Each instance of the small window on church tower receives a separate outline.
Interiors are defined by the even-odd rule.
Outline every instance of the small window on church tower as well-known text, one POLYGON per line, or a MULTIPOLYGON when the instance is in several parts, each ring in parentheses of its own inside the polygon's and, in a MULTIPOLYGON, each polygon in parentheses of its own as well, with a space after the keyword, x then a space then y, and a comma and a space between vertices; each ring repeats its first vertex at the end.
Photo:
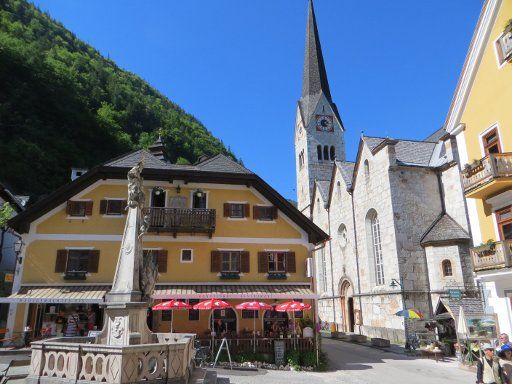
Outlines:
POLYGON ((319 146, 318 144, 317 149, 318 160, 322 160, 322 148, 320 144, 319 146))
POLYGON ((329 160, 329 148, 328 146, 324 146, 324 160, 329 160))
POLYGON ((335 148, 336 147, 332 146, 330 148, 330 160, 334 161, 335 159, 335 148))
POLYGON ((366 179, 368 180, 370 172, 369 168, 369 164, 368 160, 365 160, 364 165, 364 171, 366 179))
POLYGON ((452 268, 451 261, 449 260, 444 260, 442 263, 442 267, 443 275, 444 277, 451 276, 452 276, 452 268))

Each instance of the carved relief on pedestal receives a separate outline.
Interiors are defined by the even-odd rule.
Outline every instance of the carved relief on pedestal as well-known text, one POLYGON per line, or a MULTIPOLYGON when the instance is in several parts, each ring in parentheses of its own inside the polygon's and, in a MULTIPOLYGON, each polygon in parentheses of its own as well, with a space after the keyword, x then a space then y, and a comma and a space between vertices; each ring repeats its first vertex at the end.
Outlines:
POLYGON ((115 317, 113 322, 112 325, 112 331, 111 333, 114 338, 119 339, 123 336, 125 329, 124 321, 124 317, 115 317))

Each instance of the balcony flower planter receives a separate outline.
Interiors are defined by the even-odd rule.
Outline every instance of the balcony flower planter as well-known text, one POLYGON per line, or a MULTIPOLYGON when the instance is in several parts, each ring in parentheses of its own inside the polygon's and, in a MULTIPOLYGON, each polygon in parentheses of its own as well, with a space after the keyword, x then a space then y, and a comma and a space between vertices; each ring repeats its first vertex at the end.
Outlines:
POLYGON ((239 273, 235 272, 222 272, 220 276, 221 279, 226 280, 239 280, 240 278, 240 277, 239 273))
POLYGON ((86 276, 87 272, 83 271, 69 271, 71 272, 66 272, 64 276, 64 280, 86 280, 86 276))
POLYGON ((287 278, 287 277, 286 273, 269 273, 268 275, 268 279, 271 280, 286 280, 287 278))
POLYGON ((480 257, 484 257, 487 256, 492 255, 495 253, 496 249, 496 243, 492 242, 492 243, 489 242, 487 243, 474 248, 474 252, 480 257))

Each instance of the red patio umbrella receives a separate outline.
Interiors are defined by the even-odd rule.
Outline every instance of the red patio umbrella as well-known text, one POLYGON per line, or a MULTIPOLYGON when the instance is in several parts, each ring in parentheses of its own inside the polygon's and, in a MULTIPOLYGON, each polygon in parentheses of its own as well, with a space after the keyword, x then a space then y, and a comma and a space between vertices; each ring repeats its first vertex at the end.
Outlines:
MULTIPOLYGON (((162 302, 152 307, 152 310, 171 310, 171 311, 175 309, 190 309, 193 307, 192 306, 184 302, 176 300, 169 300, 171 301, 162 302)), ((173 331, 173 325, 174 315, 172 312, 171 323, 171 334, 173 331)))
POLYGON ((226 302, 218 299, 210 299, 200 302, 192 307, 194 308, 192 309, 199 310, 211 310, 212 328, 211 327, 212 333, 212 352, 214 349, 214 334, 213 336, 214 328, 214 310, 216 309, 220 309, 231 308, 232 306, 226 302))
POLYGON ((301 302, 293 301, 289 301, 291 302, 287 302, 276 305, 275 310, 279 312, 293 312, 293 325, 294 341, 296 337, 295 316, 295 312, 297 311, 301 311, 311 309, 311 305, 301 302))
MULTIPOLYGON (((255 311, 264 310, 271 310, 274 308, 269 304, 265 303, 256 301, 253 301, 249 302, 244 302, 237 305, 236 304, 236 309, 245 310, 251 310, 255 311)), ((256 352, 255 329, 255 321, 256 317, 254 315, 253 320, 253 339, 254 353, 256 352)))

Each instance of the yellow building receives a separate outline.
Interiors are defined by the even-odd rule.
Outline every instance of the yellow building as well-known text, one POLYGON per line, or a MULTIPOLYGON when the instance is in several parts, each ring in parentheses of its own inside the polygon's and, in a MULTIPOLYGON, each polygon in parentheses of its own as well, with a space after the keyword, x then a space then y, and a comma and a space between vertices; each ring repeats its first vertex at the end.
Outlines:
MULTIPOLYGON (((35 336, 75 333, 77 327, 84 332, 102 325, 101 305, 113 279, 125 220, 124 208, 127 196, 127 171, 143 157, 146 166, 143 172, 150 231, 144 236, 144 252, 153 252, 157 259, 159 274, 153 297, 156 301, 177 299, 193 304, 208 298, 222 299, 234 306, 243 301, 258 300, 273 304, 294 299, 314 304, 316 296, 313 290, 309 259, 313 248, 328 236, 257 175, 223 155, 205 159, 194 165, 175 165, 165 161, 162 143, 157 143, 148 151, 135 151, 93 168, 34 205, 11 220, 10 225, 23 236, 24 245, 16 272, 12 296, 3 300, 11 303, 7 328, 20 333, 27 324, 34 330, 35 336)), ((277 323, 286 334, 289 315, 270 311, 263 313, 228 309, 216 311, 215 316, 229 334, 242 336, 253 329, 253 316, 257 317, 256 328, 260 335, 270 335, 272 324, 277 323)), ((194 332, 202 336, 210 335, 210 313, 191 310, 148 312, 148 322, 153 331, 169 332, 173 315, 173 329, 178 332, 194 332)), ((314 310, 304 312, 303 317, 314 321, 314 310)))
POLYGON ((471 252, 476 279, 483 287, 487 312, 497 314, 501 331, 512 333, 512 312, 511 308, 512 292, 512 189, 512 7, 512 0, 487 0, 483 7, 450 108, 444 128, 451 134, 456 136, 459 151, 463 185, 465 193, 474 247, 471 252))

